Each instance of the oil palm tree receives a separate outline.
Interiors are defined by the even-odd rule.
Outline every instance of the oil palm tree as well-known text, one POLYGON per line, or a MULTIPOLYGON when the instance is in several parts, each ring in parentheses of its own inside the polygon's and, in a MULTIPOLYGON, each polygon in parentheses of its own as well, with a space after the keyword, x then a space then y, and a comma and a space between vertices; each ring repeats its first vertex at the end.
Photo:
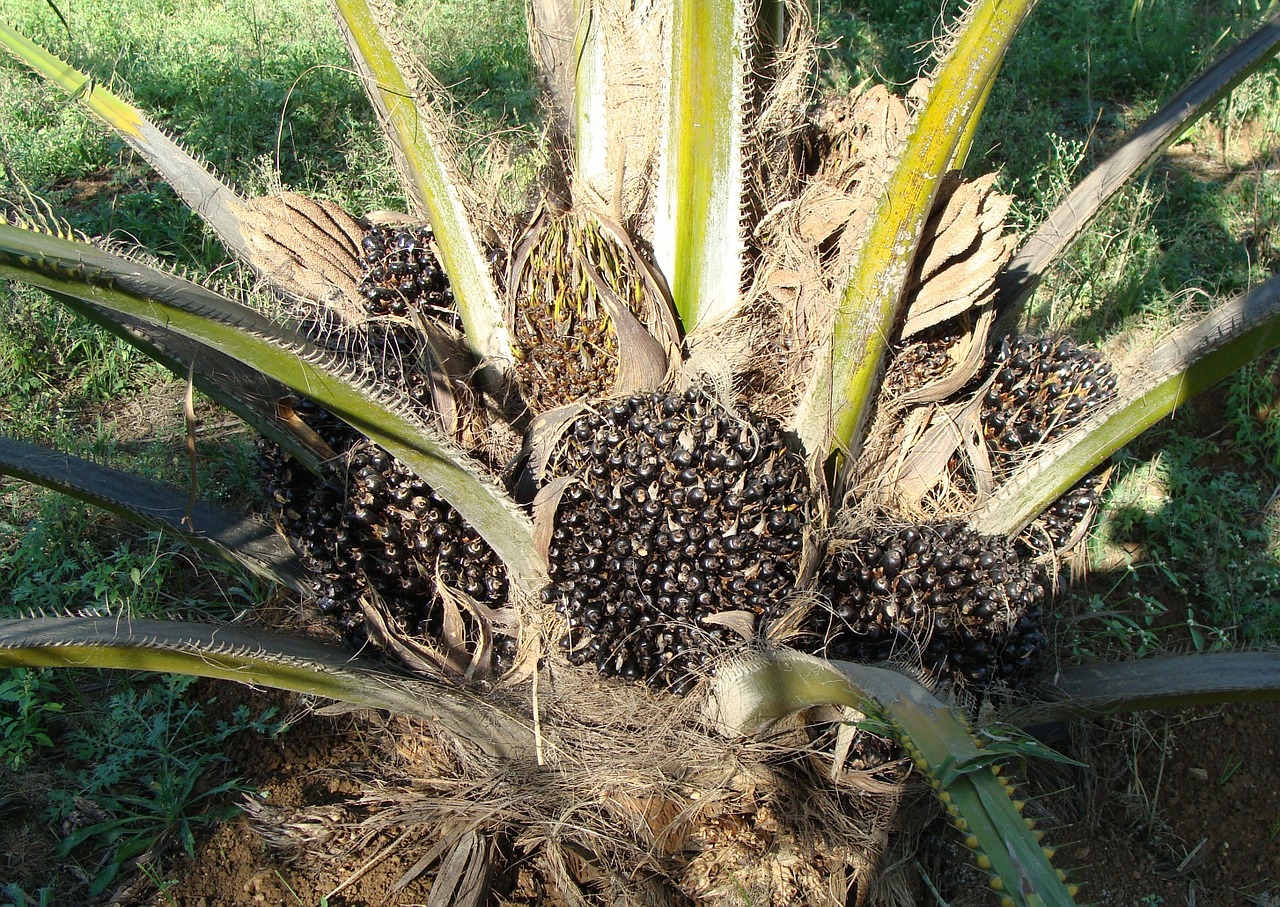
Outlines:
MULTIPOLYGON (((712 899, 735 883, 762 899, 865 897, 874 869, 847 790, 778 764, 777 752, 811 750, 820 726, 837 728, 820 756, 837 779, 852 756, 873 765, 876 746, 900 746, 934 788, 1002 904, 1072 903, 1072 894, 998 771, 1006 758, 1042 749, 985 731, 964 703, 1034 704, 1041 716, 1144 707, 1207 697, 1274 690, 1274 658, 1224 656, 1109 675, 1066 671, 1053 689, 1035 685, 1048 583, 1043 569, 1086 525, 1092 492, 1071 492, 1113 452, 1188 397, 1280 342, 1274 280, 1174 331, 1145 353, 1141 371, 1068 343, 1006 335, 1021 299, 1112 192, 1276 49, 1274 18, 1177 96, 1021 247, 1002 225, 1010 203, 990 179, 958 174, 1006 50, 1034 1, 972 3, 939 51, 937 67, 901 98, 877 87, 814 107, 809 89, 815 42, 807 9, 792 3, 693 0, 649 7, 597 2, 531 4, 530 35, 547 93, 552 155, 515 230, 461 180, 438 90, 401 42, 390 3, 332 0, 339 24, 395 158, 409 211, 363 216, 290 192, 248 199, 220 180, 124 99, 1 24, 4 45, 111 126, 166 179, 260 285, 253 299, 184 279, 73 231, 40 204, 17 204, 0 235, 0 273, 38 288, 144 350, 260 431, 274 526, 191 503, 187 495, 10 438, 0 446, 0 468, 173 532, 297 591, 378 663, 326 646, 226 627, 55 615, 0 621, 0 664, 150 667, 278 686, 428 718, 458 740, 478 772, 536 805, 525 821, 545 873, 575 902, 593 885, 633 903, 712 899), (750 831, 752 802, 790 792, 810 803, 783 831, 828 878, 819 886, 718 863, 709 803, 750 831), (566 832, 565 811, 586 801, 591 817, 566 832), (726 781, 720 766, 727 752, 748 768, 726 781), (625 697, 627 715, 602 706, 625 697)), ((458 859, 479 874, 490 852, 456 836, 458 859)))

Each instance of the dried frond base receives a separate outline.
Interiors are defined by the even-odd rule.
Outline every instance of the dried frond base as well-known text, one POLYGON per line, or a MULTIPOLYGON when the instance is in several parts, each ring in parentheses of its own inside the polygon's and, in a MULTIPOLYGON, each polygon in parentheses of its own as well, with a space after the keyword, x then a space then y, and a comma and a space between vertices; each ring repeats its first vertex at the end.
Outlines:
MULTIPOLYGON (((827 906, 873 903, 868 900, 901 800, 902 785, 836 785, 805 755, 810 747, 804 732, 794 727, 767 740, 728 742, 703 728, 696 703, 629 684, 601 684, 592 673, 557 662, 539 674, 539 721, 544 741, 541 766, 532 752, 526 761, 493 763, 407 719, 374 723, 368 739, 371 758, 333 770, 323 788, 342 793, 338 801, 280 810, 256 801, 250 809, 251 825, 274 852, 296 865, 312 859, 352 877, 394 853, 404 884, 430 877, 435 885, 453 885, 466 878, 457 864, 487 861, 488 899, 514 904, 718 905, 785 904, 827 906)), ((531 688, 495 692, 511 710, 532 715, 531 688)))

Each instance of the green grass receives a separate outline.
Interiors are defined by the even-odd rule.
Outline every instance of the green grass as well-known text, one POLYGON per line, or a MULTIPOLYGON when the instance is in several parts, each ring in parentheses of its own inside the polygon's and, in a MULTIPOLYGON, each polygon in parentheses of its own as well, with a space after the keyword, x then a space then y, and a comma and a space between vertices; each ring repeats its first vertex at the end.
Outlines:
POLYGON ((138 687, 124 687, 109 696, 95 719, 73 727, 66 736, 63 747, 69 761, 64 770, 68 784, 49 792, 50 819, 69 830, 59 845, 58 856, 80 863, 91 898, 105 893, 132 860, 154 865, 168 849, 179 850, 194 858, 196 830, 223 820, 238 812, 230 796, 249 789, 229 772, 230 759, 222 750, 233 735, 249 731, 274 737, 284 729, 271 708, 255 716, 242 704, 227 721, 208 721, 203 704, 188 694, 195 678, 171 675, 154 678, 138 687))

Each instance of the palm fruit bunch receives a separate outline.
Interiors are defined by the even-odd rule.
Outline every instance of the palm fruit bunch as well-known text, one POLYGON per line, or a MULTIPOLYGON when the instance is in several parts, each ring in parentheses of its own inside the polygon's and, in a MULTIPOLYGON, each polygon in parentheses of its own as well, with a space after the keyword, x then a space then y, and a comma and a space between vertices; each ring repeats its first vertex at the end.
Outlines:
MULTIPOLYGON (((363 444, 348 455, 344 537, 338 540, 348 546, 356 567, 382 599, 386 611, 409 636, 438 639, 442 636, 443 613, 438 596, 440 588, 463 593, 476 603, 493 609, 507 603, 508 573, 493 550, 450 504, 400 462, 376 445, 363 444)), ((515 654, 516 639, 506 636, 495 639, 494 667, 497 672, 510 665, 515 654)))
POLYGON ((451 317, 454 310, 453 299, 449 284, 434 252, 434 236, 429 226, 421 224, 410 226, 375 225, 368 229, 361 241, 361 252, 358 262, 364 273, 358 287, 367 313, 373 316, 406 316, 415 308, 425 309, 437 316, 451 317))
POLYGON ((619 362, 617 329, 608 307, 616 301, 633 314, 642 308, 646 292, 638 266, 593 219, 571 215, 553 215, 542 212, 529 231, 529 237, 515 259, 512 282, 518 303, 513 322, 517 371, 526 401, 536 414, 576 400, 605 398, 613 392, 619 362))
MULTIPOLYGON (((277 444, 260 436, 257 442, 259 462, 271 511, 281 530, 298 552, 303 566, 309 574, 313 602, 321 613, 332 617, 344 640, 356 647, 364 642, 363 619, 358 610, 350 607, 367 587, 348 543, 349 530, 344 525, 345 494, 338 481, 326 482, 299 464, 277 444)), ((327 445, 336 450, 345 449, 356 442, 357 434, 334 416, 306 400, 299 400, 294 408, 327 445)))
MULTIPOLYGON (((1056 440, 1116 395, 1116 377, 1097 352, 1066 339, 1004 337, 993 357, 993 377, 982 402, 981 420, 996 478, 1009 476, 1021 458, 1020 451, 1031 446, 1056 440)), ((1094 473, 1056 500, 1018 540, 1032 556, 1068 548, 1080 527, 1094 514, 1101 485, 1100 473, 1094 473)))
MULTIPOLYGON (((345 641, 358 647, 369 642, 362 599, 370 599, 399 634, 430 640, 440 640, 444 618, 441 594, 461 593, 480 606, 491 608, 507 603, 507 573, 494 552, 448 503, 400 462, 318 406, 301 400, 294 410, 335 454, 324 479, 309 472, 273 443, 260 440, 259 455, 275 517, 309 570, 316 609, 333 620, 345 641)), ((371 314, 405 314, 399 303, 407 301, 430 307, 421 311, 429 319, 453 318, 453 297, 433 251, 429 227, 374 227, 363 236, 361 264, 368 270, 360 289, 371 314)), ((404 392, 425 418, 433 418, 428 377, 418 365, 418 329, 402 323, 371 322, 354 331, 335 333, 308 321, 308 331, 354 368, 367 370, 369 381, 404 392)), ((498 672, 513 659, 516 641, 508 637, 495 637, 492 667, 498 672)), ((461 618, 468 636, 476 636, 475 620, 463 608, 461 618)))
POLYGON ((1004 337, 993 357, 994 376, 983 400, 981 413, 984 435, 990 446, 993 465, 1006 475, 1020 457, 1020 451, 1037 444, 1054 440, 1085 419, 1091 410, 1113 398, 1116 390, 1116 377, 1096 351, 1078 345, 1068 339, 1004 337))
POLYGON ((914 336, 907 342, 897 347, 888 365, 883 385, 889 394, 903 393, 923 387, 945 376, 957 366, 949 351, 961 337, 961 332, 954 322, 949 321, 925 330, 914 336))
MULTIPOLYGON (((316 609, 333 620, 346 642, 358 646, 367 642, 360 598, 372 592, 385 613, 405 635, 433 640, 441 637, 443 618, 439 588, 464 594, 480 605, 493 609, 507 603, 508 574, 495 553, 443 498, 388 453, 342 426, 343 432, 318 429, 323 439, 343 456, 326 482, 293 462, 276 444, 259 442, 260 457, 277 521, 300 554, 310 575, 316 609)), ((493 667, 498 673, 512 662, 517 640, 502 635, 494 640, 493 667)), ((338 421, 315 407, 307 418, 312 427, 338 421)), ((467 630, 475 635, 474 621, 465 619, 467 630)))
POLYGON ((598 672, 686 692, 714 655, 740 640, 781 610, 798 577, 810 494, 804 459, 791 450, 777 421, 727 410, 701 389, 674 394, 652 393, 615 400, 580 414, 570 422, 549 461, 545 480, 564 479, 548 553, 551 582, 542 596, 567 619, 568 631, 560 643, 572 663, 593 664, 598 672))
POLYGON ((1047 593, 1041 568, 1022 559, 1007 539, 981 535, 956 523, 944 522, 881 532, 867 531, 834 548, 819 573, 818 587, 828 602, 809 613, 807 627, 817 652, 831 658, 863 660, 908 659, 938 683, 965 686, 978 690, 995 681, 1016 683, 1030 673, 1047 641, 1040 629, 1041 608, 1047 593))

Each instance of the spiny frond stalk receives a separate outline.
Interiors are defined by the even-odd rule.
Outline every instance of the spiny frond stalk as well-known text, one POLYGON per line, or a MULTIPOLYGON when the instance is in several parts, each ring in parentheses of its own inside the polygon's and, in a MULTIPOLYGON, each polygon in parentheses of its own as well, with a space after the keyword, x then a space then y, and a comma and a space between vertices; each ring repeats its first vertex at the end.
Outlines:
POLYGON ((1244 80, 1274 56, 1280 44, 1280 13, 1276 13, 1260 28, 1207 69, 1137 129, 1093 171, 1056 207, 1019 251, 1003 275, 999 287, 1003 324, 1011 326, 1047 271, 1073 246, 1076 240, 1106 204, 1140 172, 1147 168, 1196 122, 1244 80))
POLYGON ((709 702, 709 718, 724 731, 733 734, 751 734, 784 715, 827 703, 850 707, 885 722, 929 781, 957 828, 973 842, 970 846, 981 855, 991 877, 991 887, 1015 905, 1073 905, 1075 901, 992 768, 997 760, 983 748, 954 710, 937 700, 918 684, 896 671, 847 662, 829 662, 789 650, 744 656, 719 671, 709 702))
POLYGON ((305 588, 305 577, 295 554, 273 528, 258 520, 229 513, 202 501, 191 503, 187 491, 142 478, 129 476, 86 460, 0 435, 0 472, 48 487, 111 511, 143 525, 177 535, 193 545, 211 551, 266 578, 298 590, 305 588))
POLYGON ((0 21, 0 42, 22 61, 67 92, 103 122, 117 131, 171 186, 188 207, 206 221, 227 249, 243 260, 248 260, 248 248, 234 204, 238 197, 233 189, 220 181, 202 164, 166 135, 139 110, 102 86, 91 76, 79 71, 0 21))
POLYGON ((852 275, 842 295, 833 333, 833 357, 817 369, 798 419, 801 435, 811 449, 835 449, 849 462, 856 458, 862 430, 871 411, 885 353, 900 316, 904 290, 924 226, 942 177, 955 160, 1011 42, 1037 0, 981 0, 970 7, 954 46, 939 71, 924 108, 918 115, 902 157, 893 172, 867 228, 852 275))
POLYGON ((109 617, 103 618, 50 617, 0 620, 0 667, 38 667, 51 666, 162 671, 214 678, 329 698, 356 706, 382 709, 439 723, 487 755, 515 761, 533 752, 533 729, 483 700, 449 685, 396 675, 342 648, 265 631, 222 625, 109 617))
POLYGON ((1280 275, 1172 333, 1153 351, 1143 354, 1140 369, 1118 396, 1080 426, 1028 462, 1006 482, 970 520, 971 525, 983 534, 1015 534, 1105 459, 1188 400, 1280 344, 1280 275))
POLYGON ((428 216, 470 346, 482 364, 481 377, 493 386, 514 361, 511 339, 506 326, 502 304, 488 268, 488 258, 462 199, 456 175, 432 124, 420 111, 418 91, 398 65, 394 51, 379 30, 378 17, 365 0, 330 0, 340 22, 344 36, 368 94, 391 141, 412 208, 428 216))
POLYGON ((115 256, 93 246, 0 224, 0 274, 55 293, 64 294, 156 324, 218 350, 269 375, 298 394, 312 399, 397 457, 448 500, 505 561, 517 585, 530 592, 545 585, 546 569, 533 550, 531 524, 502 491, 483 479, 463 452, 420 419, 405 396, 382 386, 372 386, 349 365, 259 313, 199 285, 115 256))

